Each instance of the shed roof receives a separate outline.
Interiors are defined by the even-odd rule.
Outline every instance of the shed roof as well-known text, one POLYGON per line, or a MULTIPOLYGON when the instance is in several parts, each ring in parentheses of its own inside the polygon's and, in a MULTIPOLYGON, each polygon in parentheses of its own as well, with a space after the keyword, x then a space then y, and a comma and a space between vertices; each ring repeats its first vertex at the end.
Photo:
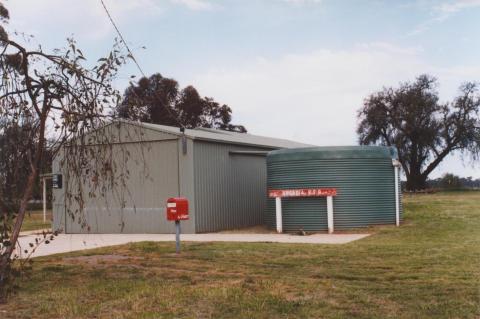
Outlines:
MULTIPOLYGON (((275 149, 278 148, 290 148, 307 147, 312 145, 291 141, 284 139, 273 138, 250 134, 227 131, 218 129, 200 128, 193 129, 185 129, 185 135, 189 138, 196 140, 202 140, 227 143, 262 147, 275 149)), ((182 135, 180 128, 176 127, 142 122, 130 122, 128 123, 141 126, 150 129, 179 136, 182 135)))

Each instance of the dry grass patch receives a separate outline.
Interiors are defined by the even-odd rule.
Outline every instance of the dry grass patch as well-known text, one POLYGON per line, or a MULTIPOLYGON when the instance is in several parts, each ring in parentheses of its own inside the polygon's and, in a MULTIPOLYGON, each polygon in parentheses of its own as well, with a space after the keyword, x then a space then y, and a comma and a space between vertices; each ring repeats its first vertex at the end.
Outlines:
POLYGON ((51 219, 52 221, 52 212, 49 210, 46 215, 46 222, 43 222, 43 211, 31 211, 26 214, 22 227, 21 231, 30 231, 35 230, 50 229, 52 226, 51 219))
POLYGON ((181 256, 174 254, 174 243, 138 243, 37 259, 30 277, 21 280, 18 295, 12 298, 8 304, 0 307, 2 318, 287 318, 474 318, 479 316, 480 284, 480 192, 425 194, 405 197, 406 225, 400 228, 390 227, 375 227, 375 235, 344 245, 314 245, 259 243, 185 243, 181 256))

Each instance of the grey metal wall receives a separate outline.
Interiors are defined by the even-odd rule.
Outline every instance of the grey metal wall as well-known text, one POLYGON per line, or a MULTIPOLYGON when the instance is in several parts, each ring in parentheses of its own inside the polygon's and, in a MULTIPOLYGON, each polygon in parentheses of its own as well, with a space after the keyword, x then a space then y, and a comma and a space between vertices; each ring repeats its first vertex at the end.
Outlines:
POLYGON ((182 138, 178 139, 179 161, 179 196, 188 198, 189 204, 189 221, 181 221, 182 233, 195 233, 196 210, 195 203, 194 174, 194 157, 193 153, 194 147, 193 148, 194 143, 192 139, 186 139, 186 147, 184 150, 182 144, 182 138))
MULTIPOLYGON (((125 186, 117 184, 103 196, 98 196, 93 198, 87 197, 84 210, 74 213, 79 204, 75 202, 69 203, 70 214, 67 210, 65 233, 170 233, 174 231, 173 225, 165 220, 165 205, 167 197, 178 196, 179 190, 177 140, 165 141, 126 144, 119 146, 114 146, 117 154, 124 151, 129 151, 131 155, 127 162, 125 169, 121 169, 122 172, 131 171, 130 175, 125 180, 125 186), (80 225, 84 221, 87 225, 80 225)), ((75 187, 75 181, 70 178, 67 187, 75 187)), ((85 195, 90 191, 89 185, 83 185, 85 195)), ((117 182, 122 179, 116 178, 117 182)))
MULTIPOLYGON (((275 189, 334 187, 338 189, 338 196, 334 197, 333 203, 334 209, 334 229, 346 229, 378 224, 395 224, 395 198, 394 171, 391 158, 319 159, 312 159, 302 160, 300 156, 297 160, 281 161, 268 161, 268 188, 275 189)), ((296 231, 302 229, 312 231, 322 231, 327 230, 326 198, 288 198, 282 199, 283 227, 284 231, 296 231)), ((265 223, 271 227, 275 227, 275 204, 273 199, 269 199, 265 223)))
MULTIPOLYGON (((125 167, 120 169, 118 173, 130 171, 125 187, 118 185, 108 192, 105 197, 99 197, 97 191, 95 199, 86 195, 85 209, 80 212, 78 203, 66 200, 65 191, 76 193, 73 187, 77 184, 59 165, 60 157, 54 161, 53 169, 54 173, 62 172, 64 177, 64 189, 54 191, 53 211, 54 215, 54 229, 60 229, 68 233, 174 233, 174 224, 165 220, 165 204, 168 197, 183 195, 193 198, 193 166, 192 153, 184 154, 179 154, 179 140, 177 136, 157 132, 142 128, 140 134, 143 141, 135 142, 135 138, 127 141, 127 136, 132 136, 131 132, 125 132, 137 128, 124 124, 115 135, 124 137, 119 140, 127 142, 113 145, 114 153, 113 158, 121 165, 122 152, 129 152, 130 156, 125 167), (87 225, 80 225, 85 221, 87 225), (183 168, 180 174, 179 167, 183 168)), ((191 233, 195 231, 193 217, 190 221, 182 222, 182 232, 191 233)), ((88 185, 83 185, 84 194, 88 194, 90 190, 88 185)), ((194 148, 190 140, 190 149, 194 148)))
POLYGON ((266 160, 264 156, 232 154, 229 151, 250 151, 267 150, 253 147, 245 147, 226 144, 198 141, 194 141, 194 172, 196 232, 206 232, 260 225, 263 221, 264 212, 266 208, 266 160))

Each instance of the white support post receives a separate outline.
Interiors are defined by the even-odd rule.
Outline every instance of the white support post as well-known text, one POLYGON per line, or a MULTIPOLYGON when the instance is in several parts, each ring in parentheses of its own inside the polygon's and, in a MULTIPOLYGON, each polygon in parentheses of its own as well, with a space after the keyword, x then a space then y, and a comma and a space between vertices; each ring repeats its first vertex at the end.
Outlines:
POLYGON ((282 211, 281 197, 277 197, 275 198, 276 204, 276 226, 278 234, 283 232, 282 211))
POLYGON ((395 199, 396 219, 396 226, 400 226, 400 212, 399 193, 399 168, 397 164, 395 167, 394 165, 395 179, 395 199))
POLYGON ((327 219, 328 229, 328 233, 331 234, 334 232, 334 228, 333 209, 333 197, 331 196, 327 196, 327 219))
POLYGON ((44 177, 42 178, 43 186, 43 222, 46 223, 46 212, 47 208, 46 195, 46 178, 44 177))

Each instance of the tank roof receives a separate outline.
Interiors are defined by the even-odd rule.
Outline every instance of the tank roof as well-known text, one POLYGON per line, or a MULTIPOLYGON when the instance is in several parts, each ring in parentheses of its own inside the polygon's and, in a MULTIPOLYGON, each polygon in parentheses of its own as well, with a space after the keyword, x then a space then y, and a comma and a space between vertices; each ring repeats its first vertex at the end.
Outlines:
POLYGON ((368 158, 381 158, 398 159, 397 149, 395 147, 381 146, 327 146, 325 147, 315 147, 297 148, 276 150, 268 153, 267 161, 290 161, 316 159, 345 159, 368 158))

